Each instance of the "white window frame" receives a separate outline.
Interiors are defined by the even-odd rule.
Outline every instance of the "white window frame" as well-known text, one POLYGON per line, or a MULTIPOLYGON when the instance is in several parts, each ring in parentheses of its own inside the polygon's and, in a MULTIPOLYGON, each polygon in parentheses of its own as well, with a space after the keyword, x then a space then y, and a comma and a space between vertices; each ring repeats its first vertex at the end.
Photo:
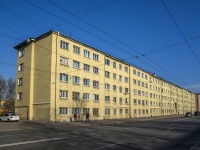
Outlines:
POLYGON ((125 77, 125 83, 128 83, 129 82, 128 77, 125 77))
POLYGON ((99 101, 99 95, 97 94, 93 94, 93 100, 95 101, 99 101))
POLYGON ((98 116, 99 114, 99 109, 97 108, 93 108, 93 116, 98 116))
POLYGON ((23 49, 18 51, 19 55, 19 58, 24 56, 25 52, 25 50, 23 49))
POLYGON ((105 110, 105 115, 110 115, 110 110, 111 109, 107 108, 105 110))
POLYGON ((90 79, 84 78, 83 81, 83 85, 86 86, 90 86, 90 79))
POLYGON ((73 60, 73 68, 80 69, 80 62, 73 60))
POLYGON ((116 68, 116 62, 113 62, 113 68, 116 68))
POLYGON ((22 100, 23 98, 23 92, 19 92, 17 96, 17 100, 22 100))
POLYGON ((105 59, 105 64, 109 66, 110 66, 110 60, 109 59, 105 59))
POLYGON ((68 113, 68 108, 66 107, 59 107, 59 114, 62 115, 67 115, 68 113))
POLYGON ((63 82, 68 82, 68 74, 60 73, 60 81, 63 82))
POLYGON ((86 50, 84 50, 84 57, 90 58, 90 51, 86 50))
POLYGON ((95 67, 93 67, 93 73, 95 74, 99 74, 99 68, 95 67))
POLYGON ((99 61, 99 55, 94 53, 93 54, 93 60, 98 61, 99 61))
POLYGON ((22 78, 18 78, 18 86, 24 85, 23 84, 23 76, 22 78))
POLYGON ((83 70, 89 72, 90 72, 90 65, 86 64, 83 65, 83 70))
POLYGON ((72 99, 75 100, 80 100, 80 92, 77 92, 73 91, 72 94, 72 99))
POLYGON ((125 72, 128 72, 128 67, 126 65, 124 68, 125 72))
POLYGON ((114 72, 113 75, 113 79, 115 79, 116 81, 117 77, 117 76, 114 72))
POLYGON ((110 72, 106 71, 105 72, 105 77, 110 78, 110 72))
POLYGON ((83 93, 83 100, 90 100, 90 94, 88 93, 83 93))
POLYGON ((68 66, 68 58, 67 58, 60 56, 60 64, 68 66))
POLYGON ((98 88, 99 88, 99 81, 93 80, 93 87, 98 88))
POLYGON ((110 90, 110 84, 105 83, 105 88, 106 90, 110 90))
POLYGON ((105 102, 110 102, 110 96, 105 96, 105 102))
POLYGON ((123 65, 119 64, 119 69, 122 70, 122 66, 123 65))
POLYGON ((75 113, 79 115, 80 113, 80 108, 78 108, 72 107, 72 114, 76 114, 75 113))
POLYGON ((60 44, 60 48, 67 50, 68 50, 69 46, 69 43, 66 42, 61 40, 60 44))
POLYGON ((80 55, 80 47, 73 45, 73 53, 80 55))
POLYGON ((24 69, 24 63, 20 63, 22 64, 19 64, 18 69, 18 71, 23 71, 24 69))
POLYGON ((72 83, 75 84, 80 84, 80 77, 74 76, 72 78, 72 83))
POLYGON ((67 99, 68 97, 68 91, 66 90, 60 90, 60 98, 62 98, 67 99))

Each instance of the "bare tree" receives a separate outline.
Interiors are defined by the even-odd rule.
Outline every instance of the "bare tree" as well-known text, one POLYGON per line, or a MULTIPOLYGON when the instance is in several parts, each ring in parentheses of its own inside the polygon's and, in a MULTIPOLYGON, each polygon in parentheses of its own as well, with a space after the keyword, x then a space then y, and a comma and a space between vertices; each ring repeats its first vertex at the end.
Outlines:
POLYGON ((4 98, 5 100, 5 94, 6 96, 5 92, 6 94, 7 86, 6 81, 2 75, 0 75, 0 105, 1 107, 1 102, 4 98))
POLYGON ((15 98, 15 88, 16 84, 15 80, 11 77, 7 80, 7 87, 6 96, 6 100, 14 100, 15 98))

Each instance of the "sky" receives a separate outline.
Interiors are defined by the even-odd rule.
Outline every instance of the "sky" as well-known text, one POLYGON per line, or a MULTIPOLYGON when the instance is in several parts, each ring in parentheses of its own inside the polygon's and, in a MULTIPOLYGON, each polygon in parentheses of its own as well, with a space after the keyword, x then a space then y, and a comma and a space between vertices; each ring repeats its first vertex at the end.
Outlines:
POLYGON ((0 57, 0 73, 6 79, 16 76, 17 52, 13 47, 30 37, 37 37, 51 30, 58 31, 65 35, 91 46, 125 61, 151 73, 156 73, 157 76, 162 78, 195 93, 200 93, 200 21, 200 0, 19 0, 0 0, 0 48, 1 52, 0 57))

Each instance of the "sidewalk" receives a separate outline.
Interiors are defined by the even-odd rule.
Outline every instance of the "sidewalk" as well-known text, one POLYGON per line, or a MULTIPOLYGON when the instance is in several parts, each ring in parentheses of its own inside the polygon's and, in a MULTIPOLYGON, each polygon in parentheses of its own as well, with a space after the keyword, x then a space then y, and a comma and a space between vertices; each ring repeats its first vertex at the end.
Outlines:
POLYGON ((88 123, 84 122, 86 121, 66 122, 62 122, 64 123, 75 126, 84 126, 99 125, 113 124, 127 122, 138 122, 142 121, 155 120, 167 118, 173 118, 184 117, 184 115, 170 115, 166 116, 159 116, 145 117, 129 118, 113 119, 96 120, 89 120, 92 122, 88 123))

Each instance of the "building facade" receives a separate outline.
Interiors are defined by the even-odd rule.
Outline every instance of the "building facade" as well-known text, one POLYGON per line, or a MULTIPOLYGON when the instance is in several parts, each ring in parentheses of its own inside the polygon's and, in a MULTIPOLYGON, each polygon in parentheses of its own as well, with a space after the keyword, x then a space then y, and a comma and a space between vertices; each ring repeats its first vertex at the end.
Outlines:
POLYGON ((26 118, 30 120, 40 119, 54 121, 68 121, 72 118, 74 113, 78 114, 78 119, 85 119, 85 114, 90 113, 90 119, 101 119, 124 118, 156 116, 178 114, 182 114, 189 111, 193 113, 196 109, 195 94, 187 90, 166 81, 156 76, 156 74, 151 74, 143 70, 96 49, 85 44, 72 39, 55 31, 51 31, 34 39, 31 38, 14 47, 18 50, 17 64, 18 66, 16 79, 17 83, 16 88, 16 111, 22 118, 26 118))

